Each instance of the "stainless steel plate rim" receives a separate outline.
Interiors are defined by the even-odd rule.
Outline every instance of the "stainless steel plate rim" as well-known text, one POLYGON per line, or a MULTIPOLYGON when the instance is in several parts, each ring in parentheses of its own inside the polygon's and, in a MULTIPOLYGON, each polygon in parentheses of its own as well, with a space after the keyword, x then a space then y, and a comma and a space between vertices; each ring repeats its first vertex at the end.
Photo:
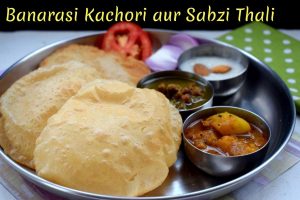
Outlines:
MULTIPOLYGON (((2 148, 0 148, 0 156, 15 170, 31 182, 32 182, 47 190, 51 191, 55 191, 59 193, 63 196, 74 195, 81 197, 95 199, 147 199, 151 200, 160 199, 189 199, 194 197, 205 196, 221 190, 227 190, 231 191, 239 187, 243 184, 247 182, 268 165, 283 149, 286 145, 290 139, 294 129, 296 116, 295 106, 292 110, 294 118, 291 126, 287 136, 277 150, 267 159, 257 167, 243 175, 219 185, 208 188, 198 191, 187 193, 182 195, 166 196, 137 197, 129 197, 109 196, 86 192, 81 191, 69 188, 53 183, 42 178, 31 172, 11 159, 10 157, 5 154, 2 148)), ((0 77, 0 81, 7 74, 21 63, 26 61, 30 59, 41 52, 64 45, 68 44, 73 43, 78 40, 98 35, 94 33, 80 37, 76 37, 59 41, 46 46, 37 50, 36 50, 24 57, 19 60, 5 71, 0 77)), ((270 73, 270 75, 279 80, 281 85, 285 91, 289 91, 287 87, 277 74, 269 67, 261 61, 255 57, 248 53, 231 45, 213 39, 209 39, 201 37, 196 38, 201 39, 207 42, 210 42, 232 47, 237 49, 247 56, 251 60, 257 63, 270 73)), ((177 33, 176 31, 168 30, 146 29, 147 31, 155 33, 167 33, 172 34, 177 33)), ((289 103, 293 102, 291 95, 288 96, 289 103)))

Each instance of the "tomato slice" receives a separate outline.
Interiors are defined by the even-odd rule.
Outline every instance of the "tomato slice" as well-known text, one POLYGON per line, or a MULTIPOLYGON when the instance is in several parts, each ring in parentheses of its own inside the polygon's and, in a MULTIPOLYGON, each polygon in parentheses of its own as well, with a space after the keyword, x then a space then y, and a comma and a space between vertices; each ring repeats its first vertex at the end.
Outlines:
POLYGON ((131 22, 118 22, 109 28, 103 38, 101 48, 108 51, 116 51, 124 55, 134 57, 141 60, 144 60, 149 57, 152 53, 152 43, 150 38, 148 34, 144 31, 143 31, 141 27, 131 22))

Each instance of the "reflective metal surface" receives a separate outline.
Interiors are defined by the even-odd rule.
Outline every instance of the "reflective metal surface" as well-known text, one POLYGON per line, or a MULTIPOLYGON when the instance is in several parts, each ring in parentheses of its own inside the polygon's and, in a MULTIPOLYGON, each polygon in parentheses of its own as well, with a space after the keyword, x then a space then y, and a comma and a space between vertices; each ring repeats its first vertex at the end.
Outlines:
MULTIPOLYGON (((176 162, 170 169, 169 175, 163 184, 158 188, 142 197, 131 198, 99 195, 70 189, 50 182, 37 176, 34 172, 16 163, 12 160, 0 149, 0 156, 13 168, 28 180, 52 193, 71 199, 175 199, 206 199, 218 197, 236 189, 246 183, 259 172, 278 155, 287 143, 292 134, 295 123, 295 110, 294 103, 287 87, 277 74, 264 64, 249 54, 242 52, 248 57, 250 61, 246 79, 244 84, 238 92, 233 95, 226 97, 214 99, 214 105, 230 105, 244 108, 252 111, 263 117, 267 121, 271 128, 272 136, 266 157, 259 165, 240 175, 224 178, 216 178, 206 174, 194 166, 187 158, 181 148, 178 154, 178 158, 176 162)), ((15 64, 2 75, 0 81, 0 94, 2 94, 11 84, 24 75, 36 68, 39 62, 57 48, 72 43, 93 44, 97 36, 93 35, 72 40, 59 42, 36 51, 22 59, 15 64)), ((171 33, 166 31, 149 30, 153 38, 154 46, 157 49, 161 44, 166 42, 171 33)), ((216 43, 226 45, 220 42, 199 38, 199 43, 216 43)))
POLYGON ((196 166, 204 171, 209 174, 214 176, 221 177, 232 175, 236 175, 253 168, 262 162, 268 149, 268 145, 272 135, 269 127, 266 121, 256 114, 250 111, 241 108, 229 106, 216 106, 198 111, 189 116, 185 121, 183 127, 183 137, 184 151, 187 156, 196 166), (224 112, 228 112, 236 115, 244 119, 249 123, 253 124, 265 133, 268 138, 267 142, 263 147, 256 151, 250 154, 237 156, 226 156, 218 155, 207 153, 201 150, 196 147, 185 137, 186 133, 186 129, 192 124, 201 119, 205 119, 213 115, 222 113, 224 112))

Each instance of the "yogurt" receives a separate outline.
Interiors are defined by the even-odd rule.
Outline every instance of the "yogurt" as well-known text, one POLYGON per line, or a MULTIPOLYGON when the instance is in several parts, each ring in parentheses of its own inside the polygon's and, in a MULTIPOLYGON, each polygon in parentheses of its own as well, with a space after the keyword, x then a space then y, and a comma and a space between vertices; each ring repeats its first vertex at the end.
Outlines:
POLYGON ((228 58, 224 58, 215 56, 200 56, 202 57, 197 57, 191 58, 185 61, 179 66, 180 70, 195 73, 194 70, 194 66, 197 64, 202 64, 206 66, 209 69, 219 65, 226 65, 231 67, 231 70, 225 73, 211 73, 207 76, 203 76, 205 79, 213 81, 218 80, 223 80, 232 78, 244 72, 246 69, 242 64, 234 60, 228 58))

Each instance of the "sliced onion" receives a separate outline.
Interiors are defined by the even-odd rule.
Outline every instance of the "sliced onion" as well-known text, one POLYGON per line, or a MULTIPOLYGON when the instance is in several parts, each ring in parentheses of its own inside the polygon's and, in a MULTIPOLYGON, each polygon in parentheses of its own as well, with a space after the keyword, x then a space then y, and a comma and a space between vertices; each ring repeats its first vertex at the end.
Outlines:
POLYGON ((176 46, 184 50, 186 50, 193 47, 198 45, 198 41, 191 36, 185 33, 179 33, 174 35, 169 38, 168 44, 176 46))
POLYGON ((176 69, 177 65, 177 62, 180 55, 183 51, 182 49, 176 46, 170 45, 164 45, 159 49, 147 59, 146 59, 145 63, 148 65, 151 70, 156 71, 161 71, 172 70, 176 69))
POLYGON ((145 61, 152 71, 159 71, 172 70, 176 69, 179 56, 180 56, 183 51, 198 45, 198 43, 196 39, 195 39, 191 36, 185 33, 179 33, 170 37, 167 44, 165 45, 164 45, 153 54, 145 61))

